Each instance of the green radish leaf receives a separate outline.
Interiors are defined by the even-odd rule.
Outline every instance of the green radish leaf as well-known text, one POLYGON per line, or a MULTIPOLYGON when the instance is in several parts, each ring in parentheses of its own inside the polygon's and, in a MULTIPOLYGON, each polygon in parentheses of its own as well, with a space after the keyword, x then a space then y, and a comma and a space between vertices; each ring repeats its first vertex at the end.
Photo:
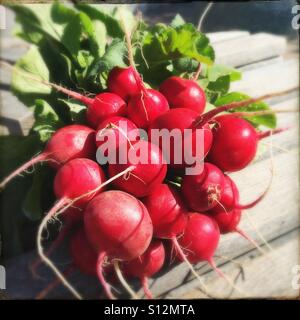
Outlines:
POLYGON ((94 86, 98 88, 98 92, 100 88, 105 89, 106 87, 106 80, 108 73, 113 67, 117 66, 121 67, 125 67, 124 58, 126 54, 127 50, 124 41, 118 39, 114 39, 111 44, 107 46, 105 53, 102 57, 94 61, 94 62, 89 69, 87 75, 87 80, 94 84, 94 86))
POLYGON ((32 184, 30 188, 27 193, 22 205, 23 211, 26 217, 32 221, 37 221, 41 219, 44 213, 45 209, 43 203, 43 188, 45 181, 48 177, 48 168, 42 167, 36 167, 33 176, 32 180, 32 184))
POLYGON ((209 80, 206 78, 201 78, 203 79, 198 79, 197 82, 203 90, 207 90, 206 89, 209 84, 209 80))
POLYGON ((98 21, 102 22, 105 26, 107 31, 107 34, 113 38, 122 38, 124 37, 124 33, 122 28, 118 20, 112 16, 109 12, 105 11, 102 6, 96 5, 90 6, 92 5, 84 4, 76 4, 75 7, 82 12, 83 12, 89 16, 93 21, 98 21))
POLYGON ((49 139, 56 130, 64 125, 64 124, 60 119, 56 112, 54 110, 46 101, 39 99, 35 102, 34 113, 35 121, 32 130, 38 134, 39 136, 41 141, 44 142, 48 141, 49 139))
POLYGON ((58 2, 54 2, 53 4, 26 4, 25 6, 19 5, 11 5, 10 8, 16 13, 17 17, 17 22, 21 25, 23 29, 30 32, 39 32, 45 35, 49 36, 58 41, 61 41, 65 28, 68 23, 77 14, 74 10, 58 2))
POLYGON ((196 72, 197 69, 200 63, 195 60, 187 57, 183 57, 185 58, 180 58, 173 61, 173 65, 176 70, 179 74, 184 72, 191 73, 196 72))
POLYGON ((85 34, 88 41, 91 52, 91 53, 95 58, 99 57, 103 55, 105 51, 106 39, 106 29, 104 23, 98 20, 92 21, 88 15, 83 12, 79 13, 80 24, 81 24, 83 29, 83 33, 85 34))
POLYGON ((208 64, 212 64, 214 60, 214 53, 213 49, 209 44, 209 39, 203 34, 196 30, 192 24, 186 23, 188 24, 181 25, 175 28, 170 27, 163 24, 157 24, 146 34, 143 40, 142 49, 144 55, 149 64, 161 63, 167 60, 173 60, 185 57, 192 58, 200 62, 208 64))
POLYGON ((59 99, 59 101, 63 102, 69 108, 71 119, 73 123, 81 123, 81 124, 86 122, 85 119, 86 109, 87 109, 86 105, 83 104, 75 100, 71 99, 68 100, 64 99, 59 99))
POLYGON ((29 50, 24 56, 19 59, 15 65, 12 75, 12 80, 11 85, 12 89, 17 95, 30 94, 35 94, 46 95, 51 93, 51 88, 41 83, 37 80, 33 80, 29 78, 31 76, 38 79, 49 81, 49 71, 42 57, 39 49, 35 46, 31 46, 29 50), (26 74, 22 74, 23 71, 26 74))
MULTIPOLYGON (((250 122, 256 127, 261 125, 267 127, 272 128, 276 128, 276 114, 269 114, 265 115, 243 117, 250 122)), ((250 98, 248 95, 238 92, 232 92, 218 98, 215 102, 216 107, 234 102, 246 100, 250 98)), ((257 111, 270 110, 270 106, 264 102, 256 102, 248 105, 248 106, 235 109, 229 112, 250 112, 257 111)))
POLYGON ((97 21, 93 21, 94 32, 94 36, 93 38, 96 43, 97 43, 98 51, 98 56, 101 57, 105 53, 106 43, 106 36, 107 38, 106 28, 103 22, 99 21, 95 20, 97 21))
POLYGON ((117 20, 120 25, 121 30, 124 31, 124 27, 126 27, 126 29, 131 35, 135 29, 137 25, 137 21, 132 12, 132 11, 127 8, 123 6, 118 6, 113 9, 112 16, 117 20))
POLYGON ((233 68, 228 67, 224 65, 215 64, 211 66, 206 66, 204 65, 202 69, 202 74, 207 77, 210 82, 214 82, 218 80, 221 77, 228 76, 230 77, 230 81, 236 81, 241 79, 241 72, 233 68))
MULTIPOLYGON (((31 184, 31 176, 25 173, 23 177, 17 177, 10 182, 0 194, 1 209, 0 212, 0 232, 2 240, 2 253, 4 259, 20 254, 25 251, 26 246, 31 248, 34 241, 33 235, 36 232, 32 225, 27 228, 28 220, 24 215, 20 206, 31 184)), ((1 180, 15 169, 30 159, 43 149, 38 136, 32 134, 26 137, 20 136, 0 136, 0 178, 1 180)))
POLYGON ((209 82, 206 89, 212 93, 215 93, 219 95, 227 93, 230 87, 230 76, 228 75, 217 78, 217 80, 213 82, 209 82))

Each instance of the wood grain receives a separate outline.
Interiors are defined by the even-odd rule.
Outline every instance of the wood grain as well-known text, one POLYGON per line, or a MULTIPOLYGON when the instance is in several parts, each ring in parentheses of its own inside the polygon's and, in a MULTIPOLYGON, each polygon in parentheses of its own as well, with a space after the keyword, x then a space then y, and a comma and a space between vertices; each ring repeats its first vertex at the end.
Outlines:
POLYGON ((216 56, 216 62, 221 64, 225 64, 233 67, 242 66, 247 64, 281 55, 285 52, 287 44, 285 38, 283 37, 265 33, 257 33, 247 37, 235 38, 227 41, 217 42, 214 45, 216 56))

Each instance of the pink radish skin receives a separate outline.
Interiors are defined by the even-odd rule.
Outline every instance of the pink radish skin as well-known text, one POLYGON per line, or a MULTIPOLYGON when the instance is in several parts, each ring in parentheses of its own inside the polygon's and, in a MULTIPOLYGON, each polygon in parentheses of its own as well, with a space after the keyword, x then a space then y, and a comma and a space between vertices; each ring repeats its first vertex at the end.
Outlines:
POLYGON ((188 213, 188 218, 186 227, 183 236, 178 239, 178 243, 179 243, 181 247, 186 249, 186 256, 189 261, 193 264, 203 261, 207 261, 212 265, 214 265, 213 256, 217 248, 219 242, 220 236, 220 231, 218 225, 215 220, 203 214, 199 213, 195 213, 191 212, 193 213, 188 213))
POLYGON ((221 211, 211 211, 207 214, 211 217, 216 221, 219 227, 221 233, 224 234, 231 232, 235 232, 237 231, 237 227, 240 221, 241 217, 241 210, 235 209, 236 210, 228 211, 229 212, 221 211))
POLYGON ((112 93, 105 92, 97 95, 93 100, 93 103, 89 105, 86 114, 86 118, 88 123, 92 128, 97 129, 100 123, 109 118, 115 116, 125 116, 127 112, 127 106, 124 100, 116 94, 112 93))
MULTIPOLYGON (((172 257, 173 248, 175 248, 177 253, 184 259, 185 258, 185 254, 179 244, 177 237, 181 237, 185 230, 187 219, 187 211, 182 199, 175 189, 165 184, 163 184, 156 187, 148 197, 144 198, 144 202, 148 210, 153 223, 153 230, 155 238, 165 239, 169 239, 172 246, 170 261, 172 257)), ((186 262, 194 275, 198 278, 198 276, 190 263, 186 259, 186 262)))
POLYGON ((96 148, 95 143, 95 131, 87 126, 79 125, 70 125, 59 129, 54 133, 48 142, 43 152, 39 155, 24 164, 13 172, 1 182, 0 189, 5 187, 6 184, 15 177, 33 165, 39 162, 47 161, 52 167, 57 168, 69 161, 76 158, 91 158, 95 157, 96 148))
MULTIPOLYGON (((120 147, 124 143, 130 143, 136 140, 136 134, 138 131, 138 129, 134 123, 128 119, 123 117, 114 116, 106 119, 99 126, 97 130, 96 137, 96 144, 98 148, 105 143, 106 143, 106 139, 100 139, 101 135, 107 136, 107 137, 116 143, 111 146, 116 148, 120 147)), ((108 150, 105 150, 103 155, 108 156, 108 150)))
MULTIPOLYGON (((74 199, 95 189, 105 181, 105 176, 103 171, 99 165, 95 162, 89 159, 77 158, 79 159, 74 159, 65 164, 57 173, 54 180, 54 190, 56 197, 65 204, 71 200, 74 199)), ((96 194, 91 194, 81 198, 77 201, 76 201, 75 205, 82 206, 89 202, 96 194)))
POLYGON ((219 212, 229 212, 235 210, 241 210, 253 208, 256 205, 263 199, 266 194, 268 190, 268 187, 265 192, 256 199, 253 201, 247 204, 240 204, 239 201, 239 191, 235 183, 229 176, 225 175, 224 174, 225 181, 222 193, 219 202, 210 210, 216 213, 219 212))
POLYGON ((164 113, 169 110, 169 106, 168 102, 164 96, 160 92, 153 89, 148 89, 142 88, 141 92, 132 96, 129 100, 128 105, 128 116, 139 128, 147 129, 150 123, 160 115, 164 113))
POLYGON ((85 206, 81 207, 75 205, 76 206, 72 207, 67 208, 63 213, 62 211, 62 216, 64 220, 64 224, 69 225, 74 225, 78 224, 83 221, 83 214, 85 206))
MULTIPOLYGON (((129 158, 126 164, 118 164, 110 163, 108 168, 109 176, 112 177, 127 169, 132 166, 135 167, 128 173, 127 177, 121 177, 115 180, 113 184, 116 188, 132 194, 137 197, 143 197, 148 195, 157 185, 161 184, 164 179, 166 175, 167 169, 167 165, 165 161, 159 148, 155 145, 143 140, 140 140, 127 147, 128 151, 132 148, 143 150, 144 146, 148 152, 147 163, 142 163, 132 164, 129 158)), ((117 151, 121 151, 120 147, 117 151)), ((118 160, 118 154, 117 157, 118 160)))
MULTIPOLYGON (((185 129, 191 129, 203 130, 203 152, 204 158, 210 149, 212 144, 212 133, 210 127, 206 124, 201 127, 195 127, 194 125, 198 118, 198 114, 194 111, 189 109, 179 108, 170 110, 156 118, 151 124, 149 128, 149 136, 151 136, 151 129, 166 129, 170 131, 174 129, 180 129, 182 136, 185 129)), ((174 160, 174 151, 175 147, 174 143, 174 139, 171 139, 170 144, 170 166, 174 168, 185 168, 188 164, 184 160, 184 148, 181 150, 183 162, 182 164, 176 164, 174 160)), ((187 148, 186 152, 190 152, 192 156, 196 155, 195 135, 195 131, 193 130, 191 134, 185 136, 185 140, 182 145, 188 145, 186 141, 189 140, 191 141, 192 150, 187 148)), ((162 149, 162 145, 160 140, 160 146, 162 149)))
POLYGON ((92 247, 89 242, 84 232, 84 228, 79 228, 76 232, 72 237, 70 241, 70 252, 73 259, 73 263, 82 273, 93 276, 97 276, 97 270, 96 268, 98 256, 96 251, 92 247))
POLYGON ((115 67, 110 72, 108 76, 108 82, 107 80, 108 90, 111 92, 116 94, 122 98, 123 100, 128 101, 130 97, 140 92, 140 86, 137 82, 136 78, 135 71, 132 67, 125 68, 115 67))
POLYGON ((238 226, 240 222, 241 218, 242 211, 238 209, 234 209, 234 210, 227 212, 223 211, 213 212, 215 211, 211 211, 207 214, 216 221, 219 227, 221 234, 225 234, 235 232, 237 233, 251 243, 252 245, 263 253, 265 253, 259 246, 254 239, 253 239, 244 231, 240 228, 238 226))
POLYGON ((166 184, 159 184, 147 197, 143 198, 143 202, 147 208, 149 212, 153 225, 153 231, 154 237, 162 239, 171 239, 183 233, 185 228, 186 222, 186 214, 187 210, 182 198, 175 188, 166 184))
POLYGON ((223 190, 220 197, 219 202, 211 209, 215 212, 219 212, 228 211, 234 210, 239 202, 239 192, 237 187, 233 180, 228 176, 224 174, 224 181, 223 190))
POLYGON ((252 125, 247 121, 239 117, 232 115, 221 115, 213 119, 216 124, 212 130, 213 134, 213 143, 208 156, 209 161, 219 167, 223 172, 232 172, 241 170, 247 166, 255 157, 259 140, 269 136, 272 134, 277 134, 287 129, 281 128, 258 133, 252 125))
POLYGON ((216 206, 219 202, 221 198, 224 189, 225 179, 224 175, 215 165, 205 162, 203 170, 201 174, 195 175, 185 175, 183 178, 181 189, 186 202, 191 209, 200 212, 206 211, 216 206))
POLYGON ((110 288, 103 275, 103 262, 108 258, 109 260, 116 259, 123 261, 130 261, 142 255, 147 249, 151 241, 153 233, 153 227, 150 217, 146 208, 139 200, 127 193, 120 191, 113 190, 102 193, 95 197, 88 205, 85 211, 84 218, 84 229, 89 241, 98 253, 97 270, 98 276, 103 286, 108 297, 113 298, 110 288))
POLYGON ((173 76, 163 82, 160 87, 160 91, 167 99, 171 108, 186 108, 195 111, 198 115, 202 114, 205 108, 206 102, 205 92, 201 88, 195 81, 173 76))
POLYGON ((253 126, 245 120, 231 115, 221 115, 213 120, 217 123, 213 129, 213 144, 209 153, 209 160, 216 165, 222 170, 227 172, 238 171, 246 167, 254 158, 257 150, 258 136, 253 126))
POLYGON ((149 299, 153 299, 153 296, 148 286, 148 278, 154 275, 161 270, 165 261, 165 251, 164 246, 162 242, 158 240, 153 240, 150 244, 147 250, 139 257, 135 259, 128 262, 123 263, 122 269, 126 275, 133 277, 139 278, 142 284, 145 294, 149 299))

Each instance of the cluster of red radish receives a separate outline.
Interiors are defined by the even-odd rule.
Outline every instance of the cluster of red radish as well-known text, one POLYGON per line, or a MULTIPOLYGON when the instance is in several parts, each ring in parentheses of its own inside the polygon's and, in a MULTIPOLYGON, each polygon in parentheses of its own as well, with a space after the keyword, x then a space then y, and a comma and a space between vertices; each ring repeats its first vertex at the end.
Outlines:
MULTIPOLYGON (((219 274, 213 259, 221 235, 230 232, 237 232, 247 237, 238 227, 241 216, 241 210, 254 206, 262 197, 247 205, 240 205, 238 189, 234 182, 226 173, 240 170, 246 167, 254 158, 259 140, 272 132, 258 133, 248 121, 232 114, 217 115, 222 112, 250 104, 246 101, 219 107, 203 114, 206 103, 205 93, 195 81, 173 76, 165 80, 158 90, 146 88, 135 68, 131 66, 127 68, 114 67, 108 77, 108 91, 89 98, 56 85, 50 84, 56 89, 86 104, 86 125, 68 125, 55 132, 42 153, 15 171, 1 183, 1 187, 5 186, 11 179, 35 163, 46 161, 57 170, 54 182, 54 189, 57 201, 42 221, 38 233, 38 250, 42 261, 46 262, 77 298, 82 298, 44 252, 41 244, 42 234, 49 221, 59 215, 63 215, 65 226, 74 231, 70 241, 70 253, 77 268, 84 273, 97 276, 109 298, 114 298, 111 287, 106 279, 111 271, 115 270, 120 280, 134 297, 133 291, 126 284, 124 278, 135 277, 141 279, 147 297, 152 297, 147 284, 147 278, 159 272, 165 263, 166 251, 171 246, 165 246, 163 242, 170 241, 178 260, 184 261, 190 265, 206 260, 219 274), (117 143, 122 133, 119 129, 119 121, 126 121, 128 130, 145 129, 196 129, 204 131, 203 147, 205 156, 204 168, 202 172, 196 175, 184 175, 182 170, 187 167, 186 163, 174 164, 171 156, 168 166, 160 145, 153 145, 151 141, 141 140, 129 141, 128 149, 143 143, 149 150, 149 164, 116 163, 100 166, 96 161, 96 137, 99 131, 108 130, 115 136, 117 143), (181 184, 171 183, 174 176, 180 177, 181 184)), ((171 150, 175 149, 171 141, 171 150)), ((188 138, 193 139, 193 132, 188 138)))

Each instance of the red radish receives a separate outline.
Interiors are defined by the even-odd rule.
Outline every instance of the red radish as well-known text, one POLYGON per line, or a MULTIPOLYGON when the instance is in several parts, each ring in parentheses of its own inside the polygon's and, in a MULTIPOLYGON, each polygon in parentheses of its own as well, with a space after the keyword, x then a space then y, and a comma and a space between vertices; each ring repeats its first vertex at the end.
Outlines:
POLYGON ((106 259, 112 260, 117 259, 123 261, 130 261, 142 255, 147 249, 151 240, 153 232, 153 226, 148 212, 145 206, 137 199, 131 195, 121 191, 112 190, 100 194, 93 199, 91 201, 86 208, 84 215, 84 222, 85 232, 92 246, 97 250, 98 254, 97 270, 99 278, 109 298, 113 298, 109 286, 103 276, 103 264, 106 259))
POLYGON ((246 167, 254 158, 256 153, 258 140, 258 136, 255 129, 250 123, 243 119, 232 115, 223 115, 214 119, 216 125, 213 129, 214 142, 209 154, 209 160, 224 171, 237 171, 246 167))
POLYGON ((123 68, 118 67, 114 67, 110 72, 108 76, 108 82, 107 80, 108 89, 109 91, 114 93, 116 94, 126 101, 132 96, 139 93, 140 91, 140 86, 137 81, 135 72, 134 68, 131 67, 123 68))
POLYGON ((212 210, 208 212, 208 215, 214 219, 217 223, 219 227, 221 233, 224 234, 237 231, 237 227, 240 221, 241 217, 241 210, 237 209, 233 209, 233 210, 227 212, 223 211, 216 211, 212 210))
POLYGON ((198 115, 203 113, 206 103, 206 99, 205 94, 201 87, 197 83, 196 81, 182 78, 175 76, 171 76, 173 77, 168 78, 162 83, 160 87, 160 91, 167 99, 169 103, 171 108, 187 108, 195 111, 198 115))
POLYGON ((148 248, 142 255, 135 259, 130 261, 123 264, 122 269, 126 275, 139 278, 143 286, 144 291, 146 295, 149 299, 153 299, 152 293, 149 289, 148 284, 148 278, 152 276, 158 272, 162 267, 164 263, 165 259, 165 251, 164 246, 162 242, 158 240, 153 240, 150 244, 148 248))
MULTIPOLYGON (((138 130, 137 126, 133 122, 126 118, 117 116, 113 116, 115 117, 110 117, 105 120, 101 123, 97 129, 96 138, 96 143, 98 147, 99 147, 105 143, 105 139, 103 139, 104 136, 113 141, 114 145, 114 149, 119 147, 123 143, 129 143, 136 140, 136 134, 138 130)), ((105 155, 108 154, 104 151, 105 155)))
MULTIPOLYGON (((203 156, 205 157, 210 149, 212 142, 212 135, 210 127, 206 124, 202 126, 195 127, 194 125, 198 118, 198 114, 194 111, 189 109, 179 108, 170 110, 156 118, 151 124, 149 128, 149 137, 151 134, 151 130, 154 129, 160 129, 158 130, 166 129, 170 132, 175 129, 179 129, 183 137, 184 129, 191 129, 191 133, 184 135, 184 139, 181 150, 182 163, 175 163, 176 156, 179 156, 174 153, 176 143, 175 139, 170 139, 170 149, 164 150, 164 144, 162 143, 162 139, 160 139, 159 144, 164 154, 169 153, 170 155, 170 166, 177 168, 183 168, 188 165, 185 160, 184 153, 188 153, 189 156, 196 156, 196 144, 195 129, 199 130, 203 130, 203 141, 201 141, 203 144, 203 156)), ((193 164, 189 164, 190 166, 193 164)))
MULTIPOLYGON (((60 168, 55 177, 54 182, 54 191, 56 196, 62 204, 61 205, 68 203, 71 200, 81 196, 81 195, 93 190, 97 187, 104 182, 105 178, 104 173, 100 166, 95 162, 91 160, 82 158, 78 158, 70 161, 60 168)), ((76 205, 80 206, 84 205, 93 198, 94 194, 87 196, 80 199, 76 202, 76 205)))
MULTIPOLYGON (((153 223, 153 231, 155 237, 163 239, 169 239, 172 244, 172 252, 174 247, 178 253, 184 259, 191 271, 205 289, 207 291, 205 286, 197 273, 187 259, 178 242, 177 237, 181 237, 184 232, 186 226, 187 218, 185 206, 179 194, 171 187, 167 185, 161 185, 156 187, 148 197, 144 198, 144 202, 146 205, 153 223)), ((171 256, 169 260, 173 260, 171 256)))
POLYGON ((143 202, 147 208, 149 212, 153 225, 153 235, 158 238, 165 239, 171 239, 176 236, 182 234, 185 228, 186 222, 186 214, 187 210, 181 196, 174 187, 170 186, 166 184, 161 184, 156 186, 153 190, 148 196, 143 199, 143 202))
POLYGON ((62 211, 62 215, 64 222, 65 225, 75 225, 80 223, 83 219, 83 214, 85 205, 82 207, 76 206, 76 205, 73 207, 68 207, 63 213, 62 211))
MULTIPOLYGON (((178 239, 178 243, 179 243, 181 247, 186 249, 186 256, 189 261, 194 264, 202 261, 206 261, 214 267, 213 257, 218 245, 220 237, 220 231, 218 225, 215 220, 203 214, 190 212, 192 213, 188 213, 188 218, 186 227, 183 236, 178 239)), ((178 257, 182 259, 180 255, 178 257)))
POLYGON ((183 178, 181 189, 186 202, 191 209, 200 212, 206 211, 213 208, 219 203, 224 189, 225 179, 224 175, 221 170, 214 165, 207 162, 204 165, 203 171, 197 175, 185 175, 183 178))
POLYGON ((188 215, 188 219, 185 231, 182 237, 178 238, 178 242, 180 250, 177 251, 178 258, 183 261, 186 261, 186 259, 193 264, 198 263, 203 261, 207 261, 217 274, 226 280, 230 286, 238 291, 244 295, 245 293, 236 287, 232 280, 225 275, 216 265, 213 257, 219 243, 220 236, 220 232, 219 227, 216 221, 212 218, 202 213, 190 212, 188 215), (186 253, 182 252, 181 248, 185 249, 186 253))
POLYGON ((169 110, 169 106, 168 102, 164 96, 160 92, 153 89, 145 89, 143 88, 140 93, 135 94, 129 99, 128 106, 128 116, 138 127, 142 128, 147 129, 149 125, 155 118, 169 110))
POLYGON ((70 241, 70 252, 73 259, 74 264, 82 273, 93 276, 97 276, 97 268, 96 268, 98 256, 96 251, 92 247, 89 242, 84 232, 84 228, 79 228, 72 237, 70 241))
POLYGON ((54 180, 54 191, 58 201, 46 215, 39 226, 37 237, 37 242, 38 252, 41 259, 43 261, 52 269, 65 285, 77 298, 81 299, 81 297, 71 285, 66 281, 58 270, 43 252, 42 244, 41 243, 43 230, 47 225, 49 221, 59 214, 59 211, 65 206, 74 202, 81 207, 90 201, 97 193, 102 191, 102 189, 96 189, 98 187, 102 184, 105 179, 104 173, 99 165, 95 162, 91 160, 82 158, 74 159, 68 162, 58 170, 54 180), (95 188, 98 192, 94 192, 95 188))
MULTIPOLYGON (((137 197, 143 197, 149 194, 157 185, 162 183, 166 175, 167 170, 167 166, 160 150, 157 146, 147 141, 142 140, 132 143, 132 146, 126 146, 125 150, 120 147, 117 152, 125 151, 127 158, 125 164, 117 163, 110 163, 108 169, 110 177, 113 177, 127 169, 133 167, 126 176, 120 177, 113 182, 114 186, 119 189, 132 194, 137 197), (133 163, 129 156, 131 152, 144 161, 133 163)), ((119 154, 117 154, 117 155, 119 159, 119 154)))
POLYGON ((219 212, 227 212, 237 209, 235 210, 240 210, 249 209, 253 207, 257 204, 263 199, 267 192, 269 188, 267 188, 265 192, 256 199, 253 201, 249 203, 244 205, 239 203, 239 191, 235 183, 228 175, 224 175, 225 180, 223 189, 219 202, 210 210, 216 213, 219 212))
POLYGON ((113 93, 104 92, 95 96, 93 103, 89 105, 86 114, 87 121, 89 125, 95 129, 99 126, 99 124, 109 117, 116 116, 125 116, 127 112, 127 107, 125 102, 122 98, 117 95, 113 93))
POLYGON ((256 131, 254 127, 247 121, 239 117, 232 115, 221 115, 213 119, 216 124, 212 130, 213 134, 213 144, 208 155, 209 161, 215 164, 223 171, 228 172, 238 171, 246 167, 255 157, 259 140, 272 134, 276 134, 286 129, 280 129, 258 133, 256 131))
POLYGON ((5 187, 6 184, 15 177, 36 163, 46 161, 50 163, 53 167, 57 168, 70 160, 77 158, 94 158, 96 149, 95 144, 95 131, 86 126, 80 125, 70 125, 59 129, 54 133, 48 142, 43 152, 34 158, 24 164, 13 172, 1 182, 0 189, 5 187))
POLYGON ((232 233, 230 232, 235 232, 239 234, 244 238, 247 240, 255 247, 265 255, 265 251, 257 244, 255 240, 251 238, 248 234, 239 227, 238 226, 240 222, 241 218, 242 211, 238 209, 233 209, 235 210, 224 212, 226 211, 218 211, 216 212, 212 210, 207 214, 211 217, 216 221, 219 227, 221 234, 232 233))

